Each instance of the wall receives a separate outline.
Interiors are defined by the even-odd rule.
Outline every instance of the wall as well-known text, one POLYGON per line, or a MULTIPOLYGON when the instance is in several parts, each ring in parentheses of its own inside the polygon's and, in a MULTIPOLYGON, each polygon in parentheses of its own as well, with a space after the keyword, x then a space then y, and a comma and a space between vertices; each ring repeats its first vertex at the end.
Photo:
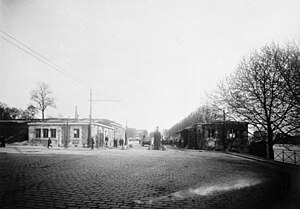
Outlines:
POLYGON ((62 138, 63 134, 62 126, 60 125, 40 125, 36 124, 38 125, 29 125, 28 130, 29 145, 38 145, 47 146, 48 140, 48 138, 51 138, 52 144, 52 146, 62 146, 63 140, 62 142, 63 136, 62 138), (51 129, 56 129, 56 137, 51 137, 51 129), (36 137, 36 129, 40 129, 41 131, 41 137, 36 137), (43 129, 48 129, 48 137, 44 137, 43 134, 43 129))
POLYGON ((9 143, 20 142, 28 140, 28 121, 16 121, 6 120, 8 121, 3 120, 1 121, 0 122, 0 136, 3 136, 5 140, 6 138, 6 143, 9 143))

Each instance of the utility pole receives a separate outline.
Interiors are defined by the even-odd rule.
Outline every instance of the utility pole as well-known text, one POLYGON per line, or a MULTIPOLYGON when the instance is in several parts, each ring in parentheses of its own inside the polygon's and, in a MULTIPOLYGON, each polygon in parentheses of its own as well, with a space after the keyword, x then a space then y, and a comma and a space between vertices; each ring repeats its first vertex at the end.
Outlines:
POLYGON ((90 89, 90 110, 89 119, 91 125, 92 115, 92 89, 90 89))
POLYGON ((79 121, 78 120, 77 106, 75 106, 75 122, 79 121))
POLYGON ((89 99, 90 103, 90 108, 89 121, 88 136, 88 148, 90 145, 92 133, 92 89, 90 89, 90 101, 89 99))
POLYGON ((128 145, 128 141, 127 130, 128 126, 127 128, 127 118, 126 120, 125 133, 125 145, 127 146, 128 145))
POLYGON ((226 116, 224 108, 222 111, 223 115, 223 135, 222 139, 223 137, 223 143, 222 141, 224 150, 227 148, 227 135, 226 120, 226 116))
POLYGON ((92 89, 90 89, 90 100, 89 98, 90 106, 89 122, 88 141, 88 146, 90 145, 90 141, 92 134, 92 102, 96 101, 99 102, 120 102, 123 100, 107 100, 101 99, 93 100, 92 95, 92 89))

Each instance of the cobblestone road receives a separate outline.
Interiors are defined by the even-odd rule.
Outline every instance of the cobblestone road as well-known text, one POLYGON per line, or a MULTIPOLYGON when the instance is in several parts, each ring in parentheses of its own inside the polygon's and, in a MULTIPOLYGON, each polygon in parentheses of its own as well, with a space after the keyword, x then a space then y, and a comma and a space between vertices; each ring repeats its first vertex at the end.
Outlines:
POLYGON ((281 168, 217 152, 182 151, 178 150, 156 151, 145 148, 123 150, 117 149, 95 150, 48 150, 44 148, 27 149, 15 148, 6 148, 16 153, 0 153, 0 208, 298 208, 299 199, 295 198, 291 200, 289 174, 281 168))

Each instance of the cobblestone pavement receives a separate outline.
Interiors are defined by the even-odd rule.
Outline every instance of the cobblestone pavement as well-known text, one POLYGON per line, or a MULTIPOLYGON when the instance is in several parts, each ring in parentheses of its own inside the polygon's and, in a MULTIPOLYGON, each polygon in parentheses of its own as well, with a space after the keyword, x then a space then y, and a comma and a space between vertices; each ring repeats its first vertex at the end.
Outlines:
POLYGON ((290 173, 280 167, 268 165, 222 153, 201 151, 184 151, 170 149, 166 151, 159 151, 149 150, 145 147, 125 150, 117 149, 87 150, 69 150, 57 149, 8 147, 9 153, 5 153, 4 148, 0 152, 0 208, 252 208, 299 208, 299 200, 295 195, 291 198, 290 173))

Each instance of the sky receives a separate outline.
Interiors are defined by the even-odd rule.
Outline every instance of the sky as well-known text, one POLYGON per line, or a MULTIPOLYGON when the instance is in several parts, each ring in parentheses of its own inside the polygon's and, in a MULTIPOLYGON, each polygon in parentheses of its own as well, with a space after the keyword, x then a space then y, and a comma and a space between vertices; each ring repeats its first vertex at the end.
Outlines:
POLYGON ((8 105, 24 109, 31 103, 29 93, 37 87, 39 82, 45 82, 50 86, 57 107, 46 110, 46 115, 54 117, 60 116, 73 118, 76 106, 80 118, 89 118, 89 97, 91 88, 94 100, 122 100, 118 102, 108 101, 106 102, 94 101, 92 107, 92 118, 109 118, 129 127, 153 131, 157 125, 162 129, 168 129, 207 101, 207 95, 216 88, 218 82, 234 71, 242 58, 252 51, 272 42, 279 43, 293 42, 300 44, 300 1, 294 0, 148 0, 0 0, 0 55, 0 101, 8 105), (58 66, 59 70, 52 68, 8 42, 8 40, 16 44, 7 34, 34 50, 58 66))

